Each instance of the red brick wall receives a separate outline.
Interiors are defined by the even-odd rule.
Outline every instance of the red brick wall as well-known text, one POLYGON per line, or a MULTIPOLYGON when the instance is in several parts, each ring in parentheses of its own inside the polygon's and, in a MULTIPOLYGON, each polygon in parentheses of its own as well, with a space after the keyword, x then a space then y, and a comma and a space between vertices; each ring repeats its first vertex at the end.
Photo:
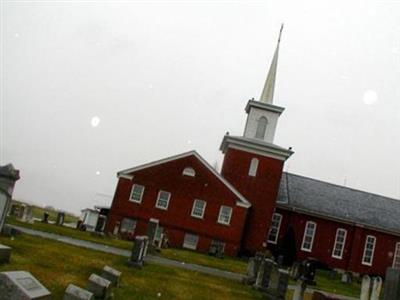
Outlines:
POLYGON ((384 276, 387 267, 392 266, 395 247, 396 242, 400 242, 400 237, 387 234, 372 230, 359 227, 351 224, 347 224, 329 220, 300 213, 284 210, 278 208, 277 212, 283 216, 279 234, 278 245, 268 245, 273 249, 278 247, 286 232, 290 223, 295 232, 297 255, 297 259, 305 259, 309 257, 315 258, 331 267, 350 271, 363 274, 374 274, 384 276), (306 252, 301 250, 302 243, 306 221, 312 221, 316 223, 317 227, 312 249, 312 252, 306 252), (372 235, 376 237, 376 243, 372 266, 366 266, 361 264, 364 248, 365 240, 367 235, 372 235), (342 259, 337 259, 332 257, 332 253, 335 241, 336 232, 339 227, 347 230, 346 242, 342 259))
POLYGON ((193 233, 199 235, 198 251, 207 251, 212 238, 226 242, 226 253, 234 255, 239 251, 247 209, 236 205, 237 196, 231 191, 193 155, 145 169, 134 172, 132 181, 127 179, 120 178, 116 190, 107 225, 107 231, 112 232, 117 221, 121 221, 123 217, 130 217, 139 221, 136 229, 135 234, 146 234, 147 223, 150 218, 158 219, 160 224, 168 232, 168 236, 172 246, 182 247, 184 232, 193 233), (203 220, 190 217, 194 199, 200 199, 207 202, 203 220), (221 204, 229 206, 233 209, 230 226, 217 223, 219 212, 221 204), (145 188, 141 204, 128 201, 133 183, 142 184, 145 188), (155 207, 158 193, 160 189, 171 193, 168 210, 162 210, 155 207), (183 176, 182 172, 185 167, 192 167, 196 172, 196 177, 183 176))
POLYGON ((262 156, 239 150, 228 148, 225 154, 222 171, 222 175, 252 203, 252 207, 249 211, 249 215, 246 226, 243 243, 243 248, 246 252, 253 253, 263 248, 263 245, 266 241, 272 215, 275 208, 276 199, 282 174, 283 162, 279 160, 262 156), (250 163, 253 158, 257 158, 259 162, 256 178, 248 175, 250 163))

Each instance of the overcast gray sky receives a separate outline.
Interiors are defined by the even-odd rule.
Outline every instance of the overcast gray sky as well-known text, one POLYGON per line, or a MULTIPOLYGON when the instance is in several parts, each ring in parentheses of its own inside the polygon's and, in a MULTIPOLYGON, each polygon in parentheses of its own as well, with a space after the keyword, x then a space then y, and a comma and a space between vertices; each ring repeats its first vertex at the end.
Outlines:
POLYGON ((195 149, 212 164, 223 161, 219 146, 225 132, 242 135, 246 116, 244 110, 248 98, 259 97, 274 50, 281 21, 286 23, 281 44, 274 103, 287 108, 279 121, 275 143, 285 147, 292 146, 295 153, 284 167, 291 172, 397 198, 400 194, 400 1, 268 1, 258 2, 221 1, 125 2, 76 1, 1 1, 2 62, 1 69, 1 164, 12 162, 22 173, 15 189, 15 198, 77 212, 82 208, 105 202, 106 197, 94 196, 98 194, 114 195, 117 171, 157 159, 195 149))

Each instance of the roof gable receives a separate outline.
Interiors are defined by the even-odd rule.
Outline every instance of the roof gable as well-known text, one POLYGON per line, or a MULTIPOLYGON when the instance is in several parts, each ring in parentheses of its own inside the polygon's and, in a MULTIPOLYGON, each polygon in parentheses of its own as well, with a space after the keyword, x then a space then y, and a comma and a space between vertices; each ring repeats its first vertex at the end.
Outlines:
POLYGON ((247 208, 251 206, 251 203, 240 193, 220 174, 202 157, 195 151, 190 151, 184 153, 169 157, 131 168, 120 171, 117 173, 117 177, 129 179, 132 179, 131 173, 159 165, 176 160, 180 159, 185 157, 192 156, 196 157, 206 168, 209 171, 230 190, 234 194, 238 197, 236 205, 241 206, 247 208))

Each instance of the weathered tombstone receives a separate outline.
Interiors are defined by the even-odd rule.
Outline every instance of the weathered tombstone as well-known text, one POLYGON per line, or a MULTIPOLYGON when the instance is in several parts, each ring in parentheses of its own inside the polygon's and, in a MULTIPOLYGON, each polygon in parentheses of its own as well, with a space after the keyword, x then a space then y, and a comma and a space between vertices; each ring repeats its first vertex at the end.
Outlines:
POLYGON ((294 290, 293 296, 293 300, 302 300, 304 299, 304 295, 307 285, 305 281, 300 279, 298 279, 294 290))
POLYGON ((341 282, 344 283, 350 283, 352 282, 352 278, 351 273, 347 272, 344 272, 341 277, 341 282))
POLYGON ((0 244, 0 264, 2 264, 9 263, 11 254, 11 248, 7 246, 0 244))
POLYGON ((64 224, 65 214, 64 212, 58 212, 57 215, 56 221, 56 225, 58 225, 62 226, 64 224))
POLYGON ((11 164, 0 167, 0 234, 2 231, 3 227, 7 213, 11 204, 11 200, 14 187, 15 183, 19 178, 19 171, 15 169, 11 164))
POLYGON ((269 284, 267 289, 266 292, 270 297, 270 299, 279 300, 285 300, 286 296, 287 289, 289 281, 289 272, 285 270, 275 269, 273 269, 271 273, 269 284))
POLYGON ((112 268, 108 266, 104 266, 101 276, 102 277, 108 280, 113 284, 111 285, 118 287, 120 283, 120 280, 121 272, 112 268))
POLYGON ((10 213, 9 212, 10 216, 16 216, 18 208, 18 204, 17 203, 13 203, 11 206, 10 213))
POLYGON ((255 284, 254 283, 254 288, 262 290, 266 290, 269 286, 269 283, 271 278, 271 274, 276 274, 277 270, 277 264, 272 260, 268 259, 264 259, 259 268, 255 284))
POLYGON ((368 275, 364 275, 362 278, 361 290, 360 299, 361 300, 369 300, 370 293, 371 281, 370 277, 368 275))
POLYGON ((88 290, 94 294, 95 299, 108 299, 110 295, 111 282, 110 281, 95 274, 91 274, 88 280, 87 289, 88 290))
POLYGON ((24 209, 21 220, 25 222, 30 222, 32 219, 32 206, 28 205, 27 204, 24 208, 24 209))
POLYGON ((143 261, 147 251, 147 246, 148 240, 147 236, 136 236, 135 239, 130 259, 127 263, 132 266, 141 268, 143 265, 143 261))
POLYGON ((400 270, 392 268, 387 268, 386 271, 385 279, 383 296, 383 300, 387 300, 400 299, 400 270))
POLYGON ((63 300, 94 300, 94 294, 91 292, 85 289, 79 287, 73 284, 69 284, 66 290, 64 295, 63 300))
POLYGON ((382 278, 378 276, 379 277, 375 277, 373 280, 371 295, 370 300, 378 300, 380 299, 380 295, 382 286, 382 278))
POLYGON ((147 234, 150 244, 153 245, 157 230, 158 230, 159 222, 157 219, 153 219, 151 217, 148 223, 147 230, 147 234))
POLYGON ((22 271, 14 271, 12 272, 4 272, 0 273, 0 299, 27 300, 31 300, 38 299, 42 300, 51 299, 51 293, 34 277, 28 272, 22 271))
POLYGON ((44 211, 43 216, 42 222, 44 223, 48 223, 49 214, 46 212, 45 213, 44 211))

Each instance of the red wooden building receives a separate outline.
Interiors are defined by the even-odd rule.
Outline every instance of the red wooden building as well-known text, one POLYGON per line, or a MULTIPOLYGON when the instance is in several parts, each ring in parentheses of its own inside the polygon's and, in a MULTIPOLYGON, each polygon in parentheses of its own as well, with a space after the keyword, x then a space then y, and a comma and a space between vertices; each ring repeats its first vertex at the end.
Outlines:
POLYGON ((277 254, 288 253, 288 244, 292 244, 293 258, 313 257, 330 267, 360 273, 366 273, 383 275, 387 266, 400 267, 400 201, 335 185, 296 175, 283 172, 284 163, 294 152, 273 143, 277 122, 284 108, 273 104, 273 99, 280 37, 260 100, 249 100, 246 106, 247 119, 243 136, 224 135, 220 149, 225 154, 221 173, 217 172, 195 151, 185 153, 118 172, 118 183, 108 218, 106 230, 111 233, 132 236, 145 234, 150 221, 159 224, 156 236, 156 241, 163 233, 168 235, 170 245, 205 252, 214 244, 223 244, 227 255, 248 254, 267 248, 277 254))

